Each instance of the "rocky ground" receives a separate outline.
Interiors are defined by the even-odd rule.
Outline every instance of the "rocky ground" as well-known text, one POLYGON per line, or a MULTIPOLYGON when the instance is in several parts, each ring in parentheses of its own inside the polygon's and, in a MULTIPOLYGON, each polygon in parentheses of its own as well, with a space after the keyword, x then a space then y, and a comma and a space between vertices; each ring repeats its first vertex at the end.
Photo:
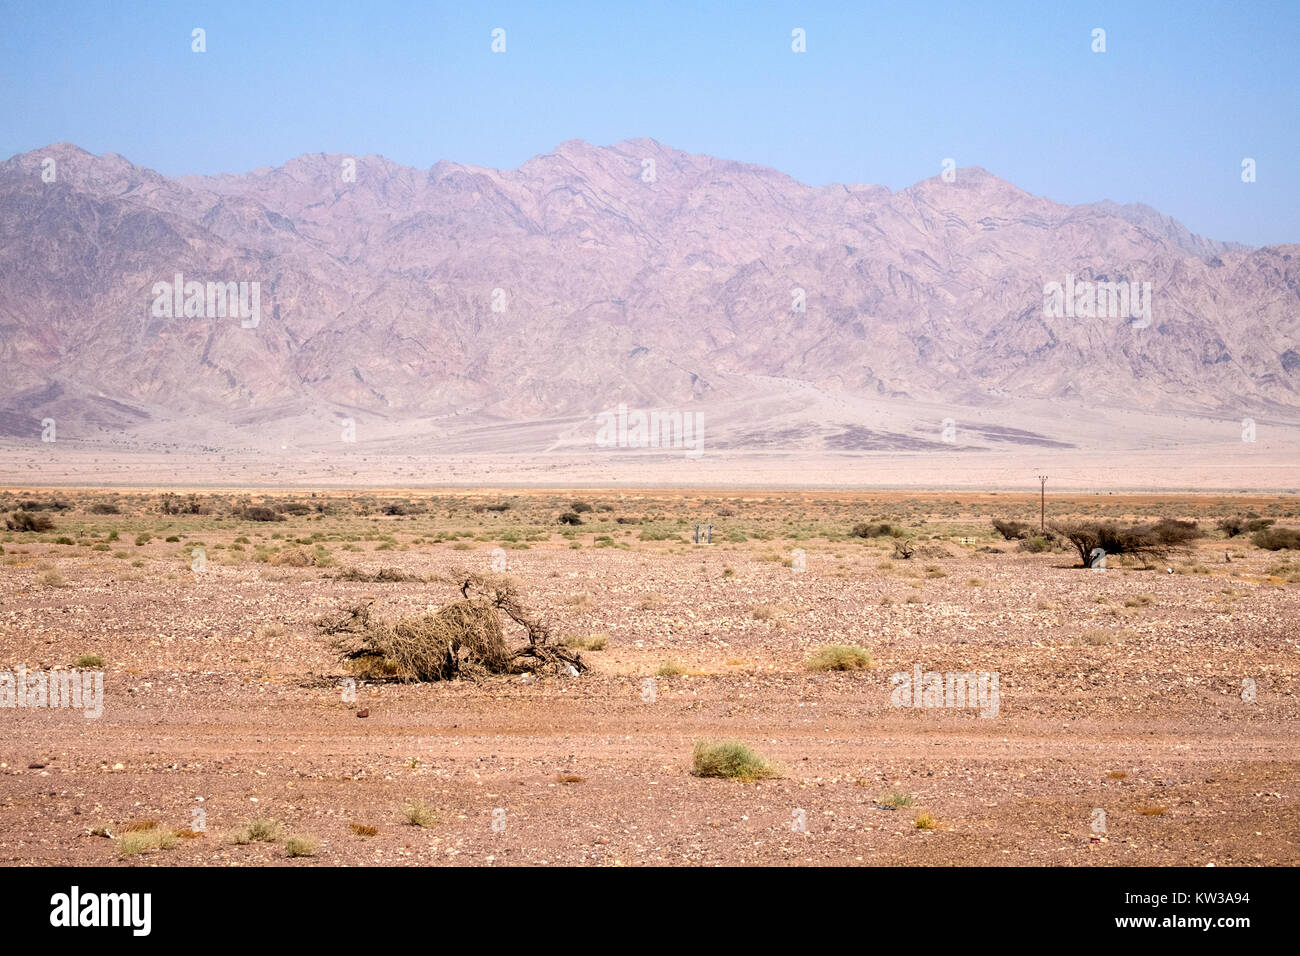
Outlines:
MULTIPOLYGON (((963 495, 581 493, 595 507, 577 528, 555 524, 569 500, 549 494, 406 496, 396 516, 343 493, 294 499, 325 508, 269 524, 221 513, 238 502, 203 499, 211 514, 162 514, 155 494, 111 493, 121 514, 92 514, 99 493, 7 493, 5 510, 25 497, 70 499, 50 531, 0 537, 0 668, 36 670, 99 669, 104 672, 103 716, 52 708, 0 708, 0 864, 249 865, 286 862, 287 836, 308 837, 315 849, 299 865, 428 864, 881 864, 1224 865, 1300 863, 1300 708, 1300 560, 1215 533, 1151 568, 1114 561, 1104 573, 1081 570, 1070 552, 1029 553, 991 533, 989 513, 1036 517, 1036 500, 963 495), (440 685, 356 681, 313 624, 322 614, 370 596, 383 618, 419 613, 458 596, 436 577, 457 566, 486 571, 503 558, 526 596, 591 665, 583 676, 517 674, 440 685), (892 707, 892 674, 923 670, 997 673, 997 715, 970 708, 892 707), (692 743, 708 738, 740 739, 777 764, 779 777, 747 782, 692 776, 692 743), (805 662, 825 645, 860 645, 875 658, 868 670, 815 673, 805 662), (850 538, 852 523, 875 518, 897 521, 920 549, 910 560, 893 556, 891 538, 850 538), (421 580, 377 584, 335 579, 342 569, 397 569, 421 580), (229 837, 257 819, 278 822, 274 840, 234 843, 229 837), (133 855, 124 833, 180 834, 133 855), (695 515, 715 524, 713 545, 692 544, 695 515), (432 810, 422 827, 405 820, 411 800, 432 810), (503 513, 483 509, 498 497, 511 503, 503 513)), ((1106 501, 1110 516, 1176 514, 1212 526, 1215 515, 1254 511, 1296 525, 1292 500, 1151 497, 1106 501)), ((1054 501, 1056 514, 1089 514, 1096 501, 1054 501)))

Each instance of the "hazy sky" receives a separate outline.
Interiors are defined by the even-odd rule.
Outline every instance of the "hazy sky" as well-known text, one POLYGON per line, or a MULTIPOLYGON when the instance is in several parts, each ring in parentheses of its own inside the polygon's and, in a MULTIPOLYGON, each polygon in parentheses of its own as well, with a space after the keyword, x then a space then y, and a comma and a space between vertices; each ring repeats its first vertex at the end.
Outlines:
POLYGON ((424 168, 440 159, 509 168, 572 137, 602 145, 644 135, 676 148, 769 165, 812 185, 856 181, 901 188, 938 173, 943 158, 987 169, 1025 189, 1061 202, 1145 202, 1207 236, 1256 244, 1300 241, 1300 179, 1291 165, 1300 155, 1300 2, 1055 3, 730 3, 603 0, 589 3, 283 2, 0 2, 0 153, 5 157, 63 140, 97 153, 111 151, 167 174, 243 171, 309 152, 373 153, 424 168), (194 27, 206 29, 207 53, 190 51, 194 27), (1240 180, 1244 157, 1257 160, 1257 182, 1240 180), (794 28, 806 30, 807 53, 791 51, 794 28), (493 54, 491 31, 506 30, 506 52, 493 54), (1106 52, 1091 52, 1096 27, 1105 28, 1106 52))

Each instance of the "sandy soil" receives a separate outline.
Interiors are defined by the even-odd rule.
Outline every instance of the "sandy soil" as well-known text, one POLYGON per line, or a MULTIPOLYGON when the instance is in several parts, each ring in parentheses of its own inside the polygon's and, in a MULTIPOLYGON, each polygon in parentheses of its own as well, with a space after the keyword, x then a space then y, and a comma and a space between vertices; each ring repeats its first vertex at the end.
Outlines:
MULTIPOLYGON (((505 518, 439 499, 417 516, 304 517, 276 525, 153 512, 154 495, 139 495, 119 517, 62 512, 51 535, 6 535, 0 567, 0 668, 67 669, 84 653, 104 657, 104 716, 54 709, 0 709, 0 864, 249 865, 286 862, 283 840, 236 846, 226 836, 257 817, 317 840, 317 853, 294 864, 1052 864, 1300 864, 1300 683, 1300 560, 1216 537, 1154 569, 1079 570, 1068 553, 1025 554, 988 532, 987 509, 1026 510, 1029 498, 738 494, 709 504, 718 517, 713 546, 693 546, 688 522, 672 540, 651 541, 611 517, 705 512, 701 500, 614 492, 586 496, 614 509, 565 538, 554 531, 551 498, 522 496, 505 518), (340 567, 392 568, 427 577, 461 565, 486 571, 499 544, 527 596, 570 638, 605 638, 583 677, 517 675, 450 684, 365 683, 346 701, 344 666, 311 625, 322 613, 368 595, 383 616, 415 613, 453 598, 446 584, 337 582, 340 567), (891 674, 923 670, 997 672, 999 711, 891 707, 891 674), (779 764, 780 778, 747 783, 691 775, 693 740, 736 737, 779 764), (887 541, 835 538, 824 529, 895 512, 928 536, 913 560, 891 558, 887 541), (201 808, 205 830, 169 848, 123 859, 118 838, 130 825, 189 829, 201 808), (281 567, 251 554, 318 532, 336 565, 281 567), (872 670, 818 674, 803 667, 810 653, 828 644, 862 645, 875 656, 872 670), (430 827, 407 825, 400 808, 414 798, 439 811, 430 827), (204 574, 191 573, 188 548, 201 540, 211 559, 204 574), (110 528, 121 534, 105 548, 54 543, 52 535, 102 542, 110 528), (876 804, 890 790, 911 796, 914 804, 887 811, 876 804), (792 549, 805 550, 807 571, 795 571, 792 549), (1105 835, 1094 833, 1095 809, 1105 810, 1105 835), (919 814, 930 813, 939 828, 917 829, 919 814), (686 674, 655 676, 671 660, 686 674), (504 530, 512 520, 533 539, 504 530)), ((1108 502, 1116 513, 1296 513, 1290 500, 1149 497, 1108 502)), ((1087 498, 1053 506, 1083 512, 1087 498)))
POLYGON ((732 489, 741 475, 746 487, 773 490, 808 489, 927 489, 1038 491, 1037 474, 1049 475, 1049 490, 1079 492, 1300 492, 1300 440, 1292 440, 1242 443, 1239 439, 1136 450, 974 449, 960 452, 850 453, 714 450, 697 459, 683 453, 636 450, 589 454, 384 454, 361 449, 351 454, 269 450, 224 455, 216 465, 210 453, 117 452, 62 441, 56 446, 0 444, 0 485, 19 485, 182 488, 408 488, 538 488, 633 489, 637 488, 732 489))

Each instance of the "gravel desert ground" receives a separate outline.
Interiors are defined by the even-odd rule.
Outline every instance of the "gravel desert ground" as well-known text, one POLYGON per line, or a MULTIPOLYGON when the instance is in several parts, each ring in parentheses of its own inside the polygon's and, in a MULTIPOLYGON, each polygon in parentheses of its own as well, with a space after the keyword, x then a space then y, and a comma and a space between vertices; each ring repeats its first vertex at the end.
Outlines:
POLYGON ((980 493, 601 490, 179 492, 14 488, 0 493, 0 510, 48 515, 53 527, 0 537, 0 669, 32 673, 103 672, 102 716, 46 706, 0 708, 0 861, 7 865, 646 864, 1294 865, 1300 862, 1298 665, 1300 661, 1300 560, 1215 530, 1217 520, 1236 515, 1300 524, 1293 495, 1048 495, 1046 519, 1195 520, 1205 535, 1159 562, 1112 558, 1103 573, 1082 568, 1074 551, 1002 539, 992 518, 1038 523, 1038 495, 980 493), (358 673, 315 623, 359 601, 385 620, 424 614, 460 597, 448 574, 503 571, 589 669, 582 673, 514 673, 435 683, 386 680, 358 673), (977 706, 899 706, 898 677, 919 671, 996 675, 996 695, 977 706), (746 781, 694 775, 696 741, 740 740, 773 764, 772 775, 746 781), (818 651, 841 644, 869 652, 869 667, 823 671, 808 666, 818 651), (886 523, 894 533, 854 535, 863 523, 886 523), (712 526, 711 543, 695 544, 695 525, 712 526))

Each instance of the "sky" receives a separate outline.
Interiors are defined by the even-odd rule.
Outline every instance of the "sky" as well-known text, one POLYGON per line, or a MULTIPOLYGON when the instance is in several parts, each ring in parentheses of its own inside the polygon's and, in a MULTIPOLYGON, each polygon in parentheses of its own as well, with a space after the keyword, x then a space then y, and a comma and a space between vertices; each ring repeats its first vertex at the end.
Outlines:
POLYGON ((533 3, 289 0, 186 2, 0 0, 0 157, 66 141, 98 154, 111 151, 168 175, 245 171, 313 152, 374 154, 422 168, 444 160, 509 169, 574 137, 600 145, 645 136, 674 148, 771 166, 811 185, 872 182, 897 190, 940 173, 944 159, 984 168, 1027 191, 1061 202, 1143 202, 1209 237, 1258 245, 1300 241, 1300 178, 1288 164, 1300 158, 1300 0, 1211 2, 723 3, 613 0, 533 3), (194 28, 205 30, 206 53, 192 51, 194 28), (1254 159, 1255 182, 1242 182, 1242 162, 1254 159), (492 32, 505 30, 505 51, 494 54, 492 32), (791 49, 796 28, 806 35, 806 53, 791 49), (1093 52, 1097 28, 1105 30, 1105 52, 1093 52))

